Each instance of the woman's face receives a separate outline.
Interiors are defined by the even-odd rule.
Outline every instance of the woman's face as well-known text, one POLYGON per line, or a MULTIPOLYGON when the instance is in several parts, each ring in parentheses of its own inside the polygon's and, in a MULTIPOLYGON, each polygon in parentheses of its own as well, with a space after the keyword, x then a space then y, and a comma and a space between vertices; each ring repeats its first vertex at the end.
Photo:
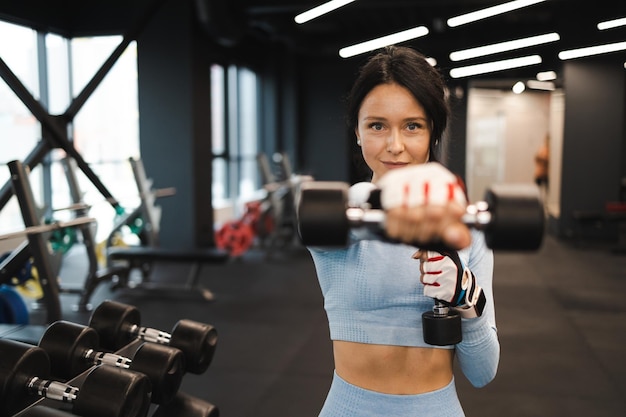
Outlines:
POLYGON ((431 132, 431 125, 422 106, 405 87, 394 83, 378 85, 368 93, 364 99, 359 110, 357 126, 355 132, 360 144, 365 161, 373 172, 372 182, 376 182, 387 171, 410 165, 425 163, 429 157, 429 148, 431 132))

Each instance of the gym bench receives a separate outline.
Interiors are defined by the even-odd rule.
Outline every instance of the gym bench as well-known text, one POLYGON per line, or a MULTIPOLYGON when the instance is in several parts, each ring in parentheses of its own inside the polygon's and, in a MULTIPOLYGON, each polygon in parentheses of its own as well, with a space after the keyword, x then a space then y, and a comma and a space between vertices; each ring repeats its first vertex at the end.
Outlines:
POLYGON ((110 247, 107 252, 107 265, 118 265, 125 263, 124 273, 118 275, 119 280, 113 288, 141 288, 153 291, 161 290, 167 293, 181 289, 185 291, 198 291, 205 300, 211 301, 215 298, 211 291, 198 285, 198 281, 202 266, 225 264, 230 258, 228 251, 215 248, 188 250, 171 250, 160 248, 138 246, 130 247, 110 247), (150 276, 154 266, 157 262, 184 264, 190 264, 190 269, 185 283, 182 287, 162 284, 150 280, 150 276), (141 270, 142 282, 136 283, 128 282, 132 270, 141 270))

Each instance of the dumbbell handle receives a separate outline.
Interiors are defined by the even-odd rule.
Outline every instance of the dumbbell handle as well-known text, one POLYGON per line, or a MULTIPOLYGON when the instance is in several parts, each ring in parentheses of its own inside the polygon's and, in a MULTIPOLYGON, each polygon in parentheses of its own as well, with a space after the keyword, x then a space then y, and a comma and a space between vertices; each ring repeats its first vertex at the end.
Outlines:
POLYGON ((130 334, 141 339, 147 342, 169 345, 171 340, 171 334, 160 330, 145 327, 141 327, 137 325, 133 325, 130 329, 130 334))
MULTIPOLYGON (((386 216, 385 211, 381 209, 373 209, 357 207, 349 207, 346 211, 346 215, 350 227, 365 227, 380 228, 384 223, 386 216)), ((476 202, 478 203, 467 205, 465 214, 462 217, 462 222, 467 225, 477 229, 482 229, 490 223, 492 215, 488 210, 489 208, 487 202, 476 202)))
POLYGON ((37 377, 32 377, 26 386, 31 394, 37 394, 38 396, 67 403, 74 403, 77 398, 79 392, 79 388, 61 382, 48 380, 37 377))
POLYGON ((132 359, 119 355, 111 353, 101 352, 96 351, 90 348, 85 354, 85 358, 90 364, 97 365, 106 365, 113 366, 125 369, 129 369, 132 363, 132 359))

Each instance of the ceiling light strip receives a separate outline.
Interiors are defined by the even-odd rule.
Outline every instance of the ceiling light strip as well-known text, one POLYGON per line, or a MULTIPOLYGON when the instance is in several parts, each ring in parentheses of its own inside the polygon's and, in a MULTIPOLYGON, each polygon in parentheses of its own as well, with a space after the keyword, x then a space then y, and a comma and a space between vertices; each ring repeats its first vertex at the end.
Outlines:
POLYGON ((343 59, 367 52, 390 45, 399 43, 427 35, 430 31, 424 26, 420 26, 414 28, 392 34, 346 47, 340 49, 339 54, 343 59))
POLYGON ((556 41, 560 40, 560 35, 556 32, 540 35, 483 46, 452 52, 449 56, 452 61, 459 61, 472 58, 504 52, 556 41))
POLYGON ((541 56, 537 55, 528 56, 515 58, 504 60, 485 63, 450 69, 450 76, 453 78, 458 78, 493 72, 510 69, 527 66, 538 64, 542 62, 541 56))
POLYGON ((528 80, 526 84, 528 88, 539 90, 552 91, 554 91, 556 88, 554 83, 550 81, 546 81, 528 80))
POLYGON ((536 77, 538 81, 547 81, 554 80, 558 77, 555 71, 544 71, 536 74, 536 77))
POLYGON ((597 24, 597 28, 600 30, 604 30, 613 28, 626 25, 626 17, 622 18, 614 19, 613 20, 601 22, 597 24))
POLYGON ((564 60, 576 58, 607 53, 619 51, 626 50, 626 41, 614 43, 594 46, 581 48, 562 51, 558 54, 559 59, 564 60))
POLYGON ((547 0, 515 0, 495 6, 479 10, 469 13, 453 17, 447 20, 448 27, 454 27, 501 14, 532 5, 547 0))
POLYGON ((298 15, 294 17, 295 22, 301 24, 309 21, 328 13, 355 1, 356 0, 332 0, 311 9, 298 15))

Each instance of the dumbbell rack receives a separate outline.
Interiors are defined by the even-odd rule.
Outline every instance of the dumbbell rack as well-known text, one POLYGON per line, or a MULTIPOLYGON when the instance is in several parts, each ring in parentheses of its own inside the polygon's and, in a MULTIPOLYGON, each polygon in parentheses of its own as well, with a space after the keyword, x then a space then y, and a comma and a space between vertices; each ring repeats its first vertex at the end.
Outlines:
MULTIPOLYGON (((36 406, 43 406, 55 409, 63 409, 64 403, 44 398, 35 398, 32 403, 11 417, 19 417, 26 413, 30 409, 36 406)), ((127 356, 136 350, 141 343, 144 343, 141 340, 137 339, 115 352, 117 354, 121 356, 127 356)), ((67 384, 76 387, 80 389, 88 374, 92 371, 93 367, 92 367, 87 370, 67 381, 67 384)))
MULTIPOLYGON (((145 416, 151 415, 156 416, 173 416, 189 415, 185 412, 186 406, 193 410, 205 410, 201 415, 214 416, 219 415, 219 410, 215 405, 180 391, 179 391, 174 400, 169 404, 158 405, 154 404, 150 405, 150 409, 146 412, 145 416)), ((18 412, 10 417, 20 417, 24 415, 33 408, 41 406, 58 410, 65 410, 68 406, 62 402, 44 398, 33 398, 32 402, 18 412)), ((133 355, 143 343, 151 343, 136 337, 124 346, 114 352, 114 354, 124 357, 132 357, 133 355)), ((65 382, 67 384, 80 389, 90 372, 97 366, 111 366, 109 365, 95 365, 65 382)), ((35 344, 25 340, 24 343, 35 344)))

